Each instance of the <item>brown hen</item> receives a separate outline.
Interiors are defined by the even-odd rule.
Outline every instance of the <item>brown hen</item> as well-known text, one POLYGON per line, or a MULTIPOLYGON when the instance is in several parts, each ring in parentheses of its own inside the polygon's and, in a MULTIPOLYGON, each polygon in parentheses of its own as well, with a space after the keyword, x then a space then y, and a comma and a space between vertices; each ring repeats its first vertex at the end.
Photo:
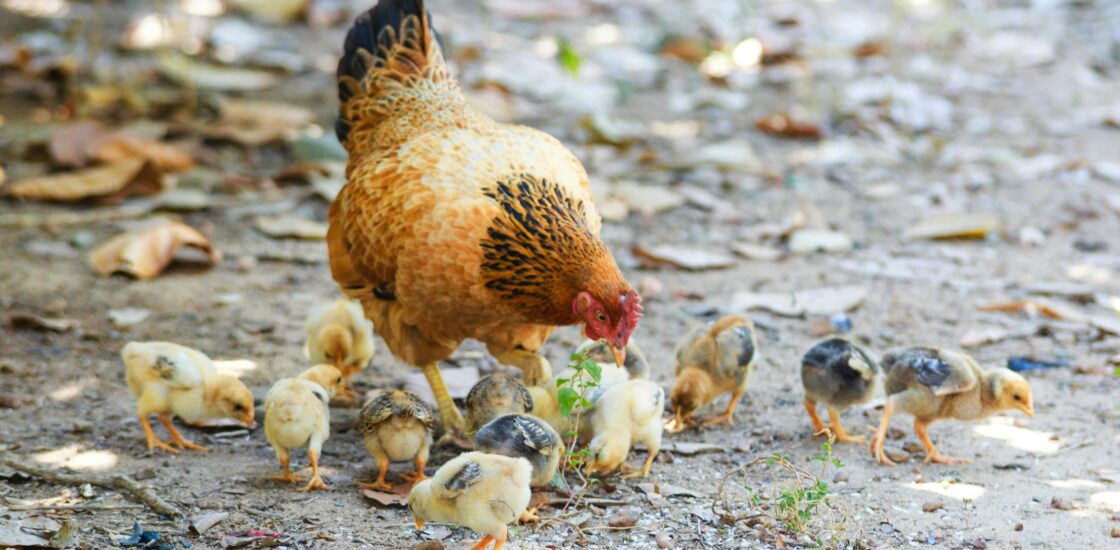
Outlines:
POLYGON ((528 385, 550 379, 549 363, 536 354, 555 326, 582 323, 589 339, 605 339, 620 359, 640 314, 639 300, 599 236, 600 223, 583 166, 559 141, 539 131, 520 126, 499 124, 467 105, 457 84, 448 74, 439 39, 420 0, 383 0, 358 18, 347 36, 337 75, 341 105, 336 132, 349 153, 347 183, 330 208, 328 242, 332 275, 346 294, 361 301, 365 313, 394 355, 424 370, 445 425, 460 433, 464 422, 445 388, 436 363, 448 357, 465 338, 478 338, 499 361, 522 368, 528 385))

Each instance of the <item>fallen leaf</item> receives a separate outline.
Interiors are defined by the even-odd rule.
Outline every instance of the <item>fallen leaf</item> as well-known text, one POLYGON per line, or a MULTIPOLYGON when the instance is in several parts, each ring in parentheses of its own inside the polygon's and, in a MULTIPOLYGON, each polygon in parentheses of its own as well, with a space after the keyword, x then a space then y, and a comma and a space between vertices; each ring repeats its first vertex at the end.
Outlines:
POLYGON ((608 518, 608 526, 615 528, 630 528, 635 526, 641 517, 642 513, 637 507, 625 507, 611 514, 608 518))
POLYGON ((192 517, 190 521, 190 527, 196 532, 201 535, 214 526, 227 518, 231 515, 227 512, 218 511, 220 512, 213 512, 205 513, 192 517))
POLYGON ((90 198, 100 198, 102 203, 117 202, 128 196, 140 196, 156 194, 164 189, 165 183, 162 173, 155 165, 141 158, 131 158, 120 162, 76 171, 29 178, 12 183, 4 188, 6 194, 20 198, 64 202, 74 202, 90 198))
POLYGON ((411 487, 406 484, 402 484, 393 486, 393 492, 387 492, 369 489, 362 489, 363 496, 372 500, 383 506, 389 507, 390 506, 407 507, 407 497, 411 487))
POLYGON ((763 245, 759 245, 743 242, 735 242, 730 245, 732 251, 741 256, 748 259, 764 261, 777 261, 785 258, 785 253, 776 248, 763 245))
POLYGON ((927 513, 931 513, 940 510, 944 507, 944 503, 935 501, 931 501, 923 504, 922 507, 923 512, 927 513))
POLYGON ((850 285, 849 286, 827 287, 799 290, 791 293, 758 293, 743 291, 733 293, 727 309, 731 311, 743 311, 758 309, 769 311, 778 315, 796 317, 807 315, 829 315, 852 310, 863 302, 869 291, 866 286, 850 285))
POLYGON ((69 331, 79 325, 78 321, 66 319, 48 318, 29 313, 12 313, 7 316, 7 321, 10 326, 17 329, 29 329, 49 331, 62 333, 69 331))
POLYGON ((642 483, 637 485, 639 490, 648 495, 656 495, 667 498, 675 496, 687 496, 697 498, 706 498, 708 495, 679 486, 668 484, 642 483))
POLYGON ((116 163, 138 158, 149 160, 164 172, 177 172, 189 169, 194 166, 194 160, 188 153, 174 144, 166 143, 118 132, 105 137, 97 141, 95 147, 94 158, 105 163, 116 163))
POLYGON ((658 213, 678 207, 685 203, 685 198, 679 194, 661 186, 645 185, 629 182, 623 182, 615 185, 612 189, 610 194, 623 202, 632 210, 649 214, 658 213))
POLYGON ((776 113, 755 121, 755 128, 765 133, 782 137, 796 139, 809 139, 816 140, 821 138, 821 129, 816 125, 803 122, 795 119, 786 113, 776 113))
POLYGON ((158 210, 186 211, 195 211, 204 209, 210 206, 210 199, 207 193, 199 189, 177 189, 179 188, 166 191, 153 199, 154 208, 158 210))
POLYGON ((704 443, 682 442, 674 442, 662 448, 664 450, 678 455, 689 456, 711 453, 722 453, 727 451, 726 446, 704 443))
POLYGON ((294 139, 300 131, 315 121, 315 114, 304 108, 287 103, 256 101, 227 100, 221 107, 221 119, 214 125, 201 128, 200 133, 207 138, 227 139, 246 146, 254 147, 294 139))
POLYGON ((1069 501, 1068 500, 1056 497, 1052 497, 1050 505, 1051 508, 1065 511, 1077 509, 1076 505, 1069 501))
POLYGON ((969 331, 961 337, 959 342, 962 347, 976 347, 1001 341, 1007 338, 1012 334, 1010 330, 999 328, 984 328, 980 329, 974 329, 969 331))
POLYGON ((304 14, 311 0, 232 0, 231 3, 233 7, 240 11, 248 14, 261 21, 276 24, 290 23, 304 14))
POLYGON ((328 226, 324 223, 293 216, 259 216, 254 219, 255 228, 268 236, 275 238, 292 238, 308 240, 322 240, 326 238, 328 226))
POLYGON ((789 241, 789 249, 792 254, 810 254, 820 252, 843 252, 850 251, 853 247, 853 242, 847 234, 837 231, 814 229, 800 229, 791 234, 789 241))
POLYGON ((91 144, 96 142, 104 137, 109 131, 101 123, 91 120, 79 120, 61 126, 52 133, 48 145, 48 150, 55 162, 61 165, 72 167, 82 167, 88 164, 91 158, 90 149, 91 144))
POLYGON ((990 312, 1013 313, 1023 313, 1031 317, 1036 317, 1040 315, 1050 318, 1059 319, 1066 317, 1072 310, 1067 310, 1050 303, 1037 300, 1022 299, 1006 302, 995 303, 979 307, 979 311, 990 312))
POLYGON ((274 73, 256 70, 225 67, 197 61, 183 54, 166 51, 157 56, 159 70, 168 77, 186 86, 223 91, 255 91, 268 88, 276 84, 279 79, 274 73))
POLYGON ((783 238, 795 231, 806 226, 806 217, 804 213, 798 210, 781 222, 776 223, 770 222, 761 223, 746 227, 742 231, 743 236, 748 240, 754 241, 783 238))
POLYGON ((15 513, 11 515, 5 515, 4 521, 0 521, 0 547, 7 548, 45 547, 49 545, 49 539, 44 536, 54 534, 61 530, 62 526, 58 521, 42 516, 30 516, 26 514, 15 513))
POLYGON ((751 144, 744 140, 730 140, 705 145, 680 155, 667 166, 674 168, 687 168, 699 166, 711 166, 728 169, 736 169, 748 171, 754 171, 760 168, 761 164, 751 144))
POLYGON ((659 53, 663 56, 678 59, 698 66, 705 58, 708 54, 710 49, 708 45, 700 39, 693 37, 676 37, 665 41, 662 45, 659 53))
POLYGON ((982 239, 1000 229, 1000 219, 993 214, 979 213, 963 213, 959 214, 945 214, 926 217, 905 232, 906 239, 982 239))
POLYGON ((168 221, 156 225, 127 232, 114 237, 91 252, 89 256, 89 261, 94 270, 106 276, 116 272, 125 272, 142 279, 148 279, 156 276, 170 264, 177 250, 183 246, 195 247, 207 254, 211 263, 216 264, 221 260, 221 253, 212 246, 208 239, 193 228, 179 222, 168 221))
POLYGON ((136 308, 123 308, 119 309, 112 309, 108 310, 107 314, 114 327, 119 328, 127 328, 139 324, 148 318, 153 313, 149 310, 136 308))
POLYGON ((678 245, 646 246, 638 245, 633 248, 634 254, 649 261, 660 264, 667 264, 692 271, 727 268, 736 264, 735 258, 722 252, 714 251, 708 251, 689 246, 678 245))

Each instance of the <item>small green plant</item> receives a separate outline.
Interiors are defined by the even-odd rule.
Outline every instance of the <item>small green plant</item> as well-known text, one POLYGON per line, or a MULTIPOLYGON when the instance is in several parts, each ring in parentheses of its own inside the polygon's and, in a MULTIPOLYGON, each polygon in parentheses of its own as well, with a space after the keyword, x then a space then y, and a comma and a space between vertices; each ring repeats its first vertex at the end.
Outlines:
POLYGON ((573 45, 567 38, 561 37, 558 41, 558 60, 562 68, 572 76, 577 76, 582 64, 582 56, 575 50, 573 45))
POLYGON ((558 403, 561 415, 569 420, 570 429, 565 435, 568 439, 564 469, 571 468, 580 471, 586 463, 587 456, 589 452, 586 448, 577 450, 578 429, 583 411, 593 405, 587 398, 589 392, 601 384, 601 366, 581 353, 572 354, 569 367, 573 372, 572 376, 558 378, 556 382, 558 403))

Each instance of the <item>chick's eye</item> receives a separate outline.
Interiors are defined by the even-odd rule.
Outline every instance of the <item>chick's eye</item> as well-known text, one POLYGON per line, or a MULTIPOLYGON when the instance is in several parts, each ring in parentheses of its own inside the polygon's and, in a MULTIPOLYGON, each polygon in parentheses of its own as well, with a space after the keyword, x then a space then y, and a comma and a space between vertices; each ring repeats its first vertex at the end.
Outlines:
POLYGON ((234 411, 239 412, 243 411, 244 409, 243 405, 239 403, 235 403, 233 406, 234 411))
POLYGON ((1021 396, 1018 394, 1013 394, 1013 399, 1017 401, 1021 400, 1021 396))

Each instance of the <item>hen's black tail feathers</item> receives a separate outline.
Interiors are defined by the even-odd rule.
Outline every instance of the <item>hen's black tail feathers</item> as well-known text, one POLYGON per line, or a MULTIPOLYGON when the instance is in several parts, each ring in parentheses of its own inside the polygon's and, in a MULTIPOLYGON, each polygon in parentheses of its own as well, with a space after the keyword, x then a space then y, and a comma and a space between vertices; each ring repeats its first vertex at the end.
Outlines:
MULTIPOLYGON (((424 9, 424 0, 379 0, 375 6, 357 17, 344 42, 344 51, 338 63, 336 74, 340 102, 342 106, 359 94, 369 94, 371 86, 364 81, 372 70, 386 69, 418 76, 423 73, 431 61, 428 57, 432 51, 429 42, 433 37, 442 48, 442 42, 438 33, 430 24, 430 14, 424 9), (406 28, 413 16, 419 23, 419 29, 406 28)), ((336 123, 336 134, 341 142, 345 142, 352 122, 345 119, 343 110, 336 123)))

